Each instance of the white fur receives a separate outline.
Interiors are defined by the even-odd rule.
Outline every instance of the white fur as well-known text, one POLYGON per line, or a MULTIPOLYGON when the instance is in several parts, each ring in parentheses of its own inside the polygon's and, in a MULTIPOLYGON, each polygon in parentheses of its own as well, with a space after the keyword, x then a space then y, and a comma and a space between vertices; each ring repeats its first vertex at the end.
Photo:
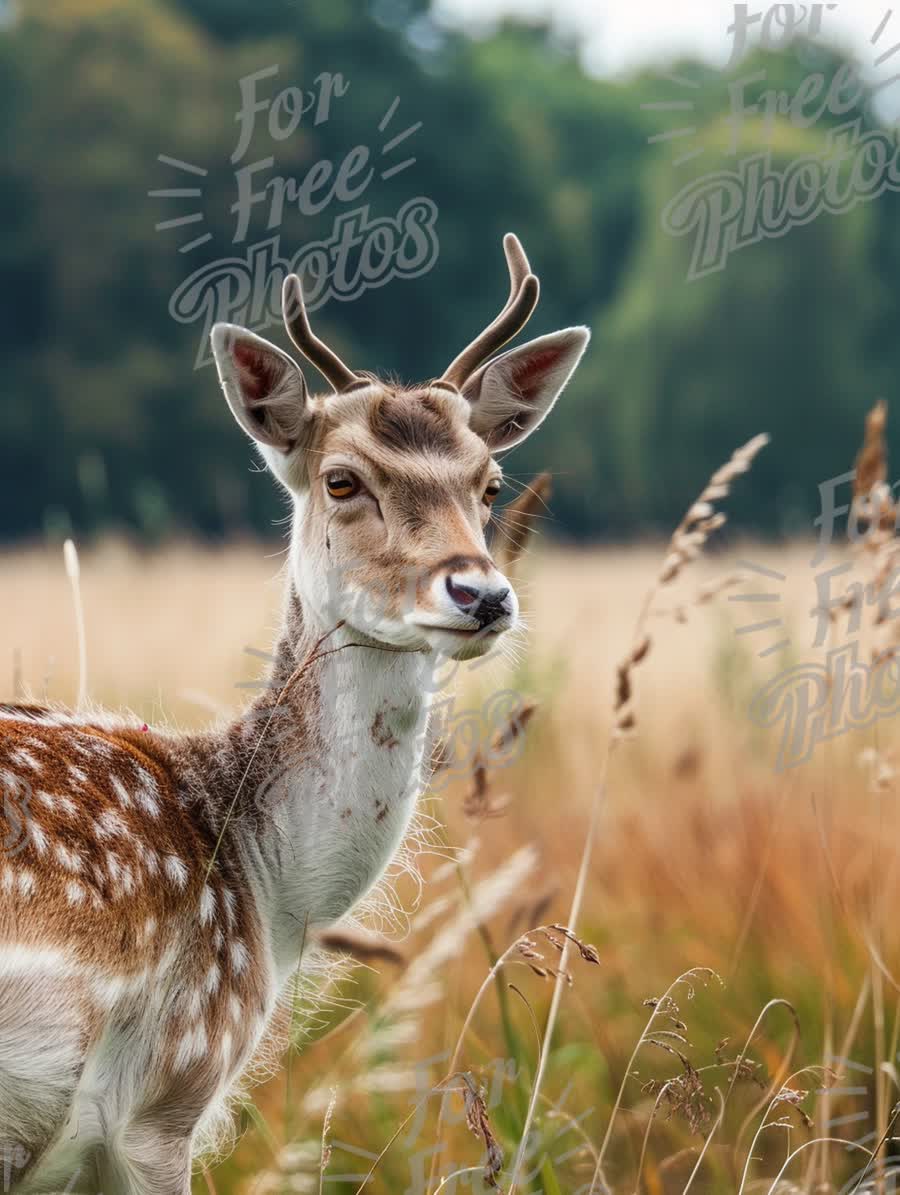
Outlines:
MULTIPOLYGON (((313 641, 331 631, 315 676, 320 698, 294 759, 286 745, 283 771, 270 783, 260 828, 235 836, 247 886, 203 888, 192 927, 208 936, 216 957, 197 969, 192 936, 147 917, 140 932, 147 943, 170 933, 160 960, 135 977, 84 965, 63 950, 5 949, 0 958, 0 1147, 22 1140, 38 1141, 45 1152, 25 1183, 13 1188, 24 1195, 67 1190, 105 1191, 107 1195, 188 1195, 192 1152, 216 1134, 237 1078, 255 1053, 279 1000, 297 1003, 297 988, 318 965, 305 946, 308 932, 344 918, 379 884, 413 822, 426 746, 426 730, 436 670, 459 646, 464 617, 436 577, 428 604, 362 633, 348 613, 347 595, 329 593, 325 550, 300 550, 308 497, 297 467, 312 410, 303 375, 287 355, 242 329, 217 324, 211 341, 227 403, 295 502, 294 533, 289 559, 291 584, 303 607, 303 633, 313 641), (165 1115, 137 1116, 154 1099, 165 1033, 174 1043, 174 1070, 184 1072, 213 1061, 212 1092, 199 1124, 174 1129, 165 1115), (238 927, 250 903, 263 930, 262 950, 252 955, 238 927), (229 1028, 212 1034, 207 1011, 214 998, 227 1003, 229 1028), (258 979, 262 994, 254 1006, 239 997, 238 977, 258 979), (243 355, 264 356, 260 373, 272 389, 264 396, 243 355), (40 1129, 61 1125, 47 1147, 40 1129), (297 975, 301 948, 305 975, 297 975)), ((505 354, 481 369, 456 402, 491 447, 505 448, 525 437, 549 411, 587 345, 587 329, 569 329, 505 354)), ((162 796, 151 772, 135 767, 133 784, 112 781, 120 812, 100 816, 93 829, 105 849, 135 842, 134 817, 158 818, 162 796)), ((159 856, 138 843, 143 867, 133 870, 107 849, 105 867, 115 899, 136 898, 147 881, 182 892, 189 881, 188 865, 174 852, 159 856)), ((36 726, 71 727, 70 775, 76 787, 116 752, 115 746, 77 730, 78 717, 48 710, 34 718, 36 726)), ((74 917, 87 898, 78 854, 50 841, 34 821, 29 828, 34 852, 53 855, 66 873, 66 897, 74 917)), ((0 872, 0 886, 37 903, 42 893, 32 871, 8 866, 0 872)), ((505 588, 502 575, 481 570, 455 578, 462 585, 505 588)), ((77 807, 68 798, 38 790, 38 801, 73 816, 77 807)), ((16 762, 39 778, 44 764, 37 753, 20 747, 16 762)), ((497 632, 515 624, 517 608, 511 596, 508 619, 498 621, 497 632)), ((91 721, 114 730, 119 721, 99 715, 91 721)), ((485 549, 480 530, 472 548, 485 549)))

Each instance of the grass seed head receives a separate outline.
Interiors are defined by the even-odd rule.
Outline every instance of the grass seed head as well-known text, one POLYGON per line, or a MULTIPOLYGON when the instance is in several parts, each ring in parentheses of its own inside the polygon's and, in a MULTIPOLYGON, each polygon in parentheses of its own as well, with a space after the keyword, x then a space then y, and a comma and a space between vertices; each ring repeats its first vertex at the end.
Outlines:
POLYGON ((477 1086, 471 1075, 462 1073, 466 1125, 472 1133, 483 1141, 486 1151, 486 1157, 483 1174, 483 1182, 492 1189, 499 1189, 497 1178, 503 1167, 503 1152, 492 1129, 483 1090, 477 1086))
POLYGON ((887 454, 885 442, 885 433, 887 414, 887 403, 881 398, 866 415, 865 422, 864 442, 855 461, 854 498, 869 499, 874 488, 885 481, 887 476, 887 454))
POLYGON ((511 570, 522 556, 533 533, 540 509, 546 507, 552 491, 551 473, 543 472, 536 476, 515 500, 504 508, 497 521, 496 528, 497 547, 495 551, 498 567, 503 571, 511 570))

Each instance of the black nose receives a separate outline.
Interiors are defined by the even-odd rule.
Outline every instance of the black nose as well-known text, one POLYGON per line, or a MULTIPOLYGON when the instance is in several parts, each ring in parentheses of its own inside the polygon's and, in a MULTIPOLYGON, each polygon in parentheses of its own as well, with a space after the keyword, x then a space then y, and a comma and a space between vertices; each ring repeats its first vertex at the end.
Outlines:
POLYGON ((460 610, 477 620, 480 629, 486 627, 501 618, 509 614, 509 607, 506 601, 510 592, 509 587, 481 590, 470 585, 458 582, 448 575, 446 579, 446 588, 449 595, 460 610))

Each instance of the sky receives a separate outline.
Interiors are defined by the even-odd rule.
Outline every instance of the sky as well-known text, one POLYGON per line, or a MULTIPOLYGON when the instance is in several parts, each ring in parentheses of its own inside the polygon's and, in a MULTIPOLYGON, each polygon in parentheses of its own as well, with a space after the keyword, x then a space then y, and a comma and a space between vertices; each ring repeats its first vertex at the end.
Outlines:
MULTIPOLYGON (((721 0, 437 0, 437 12, 446 22, 479 28, 506 14, 549 15, 560 28, 579 34, 586 68, 602 75, 612 75, 648 64, 664 63, 680 55, 692 54, 722 66, 732 54, 733 38, 728 32, 738 6, 752 15, 766 13, 769 8, 805 10, 819 10, 823 38, 853 48, 861 63, 880 82, 900 73, 900 9, 892 14, 885 0, 840 0, 836 3, 814 3, 770 5, 768 0, 739 5, 721 0), (897 53, 876 66, 876 59, 893 48, 897 53), (881 29, 876 47, 870 39, 881 29)), ((894 86, 888 91, 893 101, 900 89, 894 86)), ((773 40, 778 37, 778 25, 771 25, 773 40)), ((759 31, 760 21, 751 28, 759 31)))

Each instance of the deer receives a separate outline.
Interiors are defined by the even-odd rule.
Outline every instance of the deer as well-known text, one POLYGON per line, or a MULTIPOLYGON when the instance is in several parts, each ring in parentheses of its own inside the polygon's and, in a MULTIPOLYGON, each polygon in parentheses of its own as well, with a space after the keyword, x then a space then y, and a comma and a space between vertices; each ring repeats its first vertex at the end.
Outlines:
POLYGON ((291 503, 282 618, 266 682, 241 713, 211 728, 189 732, 145 726, 124 715, 25 703, 0 705, 0 1040, 0 1167, 20 1195, 68 1190, 113 1195, 188 1195, 194 1160, 211 1127, 230 1117, 231 1097, 276 1023, 309 935, 335 925, 375 889, 403 843, 422 789, 433 676, 440 663, 484 656, 520 622, 517 596, 488 553, 486 532, 503 477, 496 457, 526 439, 548 415, 586 350, 589 329, 569 327, 502 352, 535 310, 540 288, 519 240, 511 233, 503 239, 511 291, 501 311, 437 379, 407 387, 352 369, 312 331, 299 277, 284 278, 282 316, 290 342, 330 387, 314 397, 295 358, 248 329, 220 322, 210 330, 213 358, 228 407, 291 503))

